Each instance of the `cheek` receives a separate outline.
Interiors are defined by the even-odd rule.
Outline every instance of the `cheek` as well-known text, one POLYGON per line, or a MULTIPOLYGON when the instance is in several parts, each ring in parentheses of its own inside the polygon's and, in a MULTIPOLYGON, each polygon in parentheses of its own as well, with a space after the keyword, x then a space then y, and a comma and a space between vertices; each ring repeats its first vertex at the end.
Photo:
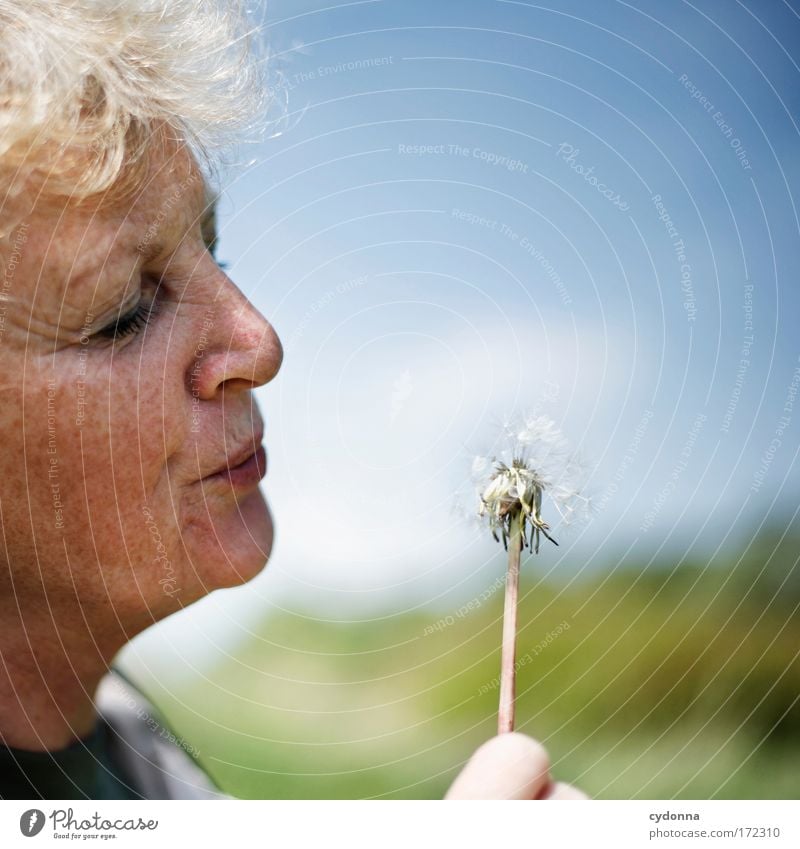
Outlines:
POLYGON ((95 510, 102 512, 113 507, 115 512, 126 513, 162 496, 169 485, 168 469, 171 459, 180 449, 186 439, 187 421, 182 381, 164 373, 163 363, 158 371, 143 363, 111 369, 105 379, 97 374, 85 389, 85 414, 80 428, 73 427, 68 435, 71 456, 80 456, 81 474, 95 510))
POLYGON ((82 603, 139 604, 144 597, 157 605, 165 597, 163 580, 182 551, 177 527, 168 519, 176 513, 170 498, 169 462, 186 437, 183 377, 164 375, 164 367, 148 369, 145 364, 102 366, 82 352, 70 362, 64 358, 55 377, 34 375, 31 369, 25 386, 5 409, 20 411, 3 415, 5 451, 0 454, 0 499, 10 558, 18 572, 14 580, 33 582, 30 562, 39 562, 50 586, 80 596, 82 603), (148 505, 165 526, 152 533, 145 511, 148 505))
POLYGON ((174 351, 148 353, 149 363, 133 355, 123 361, 122 352, 112 368, 100 358, 63 356, 54 380, 28 369, 24 389, 20 384, 4 398, 4 451, 0 453, 0 506, 6 545, 13 565, 15 588, 35 591, 40 569, 54 598, 66 604, 77 594, 88 615, 119 617, 122 621, 163 616, 214 589, 246 582, 263 568, 272 547, 272 521, 262 494, 257 489, 238 500, 218 493, 209 497, 198 484, 187 483, 196 464, 194 442, 209 439, 208 426, 222 433, 223 423, 204 421, 201 436, 192 433, 192 400, 174 351))
POLYGON ((172 495, 171 462, 186 441, 188 428, 182 373, 175 369, 167 372, 162 359, 155 368, 143 363, 131 375, 128 370, 114 369, 108 390, 94 386, 92 405, 80 435, 83 464, 81 475, 87 496, 88 520, 95 532, 98 557, 105 564, 114 563, 113 578, 120 576, 125 584, 140 585, 142 596, 150 598, 155 588, 158 597, 173 588, 169 584, 178 568, 182 549, 175 516, 177 512, 172 495))

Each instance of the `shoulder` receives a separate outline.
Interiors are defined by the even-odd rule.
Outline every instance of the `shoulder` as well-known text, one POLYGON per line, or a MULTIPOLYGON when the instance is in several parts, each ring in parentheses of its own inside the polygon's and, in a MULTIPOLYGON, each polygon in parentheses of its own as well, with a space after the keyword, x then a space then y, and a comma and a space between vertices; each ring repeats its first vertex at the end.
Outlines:
POLYGON ((224 799, 231 798, 218 789, 189 753, 194 751, 187 743, 174 735, 156 709, 139 690, 116 671, 112 670, 102 680, 96 696, 97 711, 110 728, 109 745, 111 756, 144 796, 151 799, 224 799))

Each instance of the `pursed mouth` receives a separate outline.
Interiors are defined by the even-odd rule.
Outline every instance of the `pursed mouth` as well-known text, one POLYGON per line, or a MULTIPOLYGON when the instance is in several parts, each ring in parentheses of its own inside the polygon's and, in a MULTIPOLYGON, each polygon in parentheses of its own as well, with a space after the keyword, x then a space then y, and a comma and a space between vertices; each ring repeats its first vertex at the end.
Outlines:
POLYGON ((224 480, 235 486, 251 486, 261 481, 265 475, 267 470, 266 450, 261 443, 261 438, 257 437, 248 443, 247 447, 233 455, 216 471, 204 477, 202 481, 224 480), (253 451, 255 445, 259 446, 253 451))

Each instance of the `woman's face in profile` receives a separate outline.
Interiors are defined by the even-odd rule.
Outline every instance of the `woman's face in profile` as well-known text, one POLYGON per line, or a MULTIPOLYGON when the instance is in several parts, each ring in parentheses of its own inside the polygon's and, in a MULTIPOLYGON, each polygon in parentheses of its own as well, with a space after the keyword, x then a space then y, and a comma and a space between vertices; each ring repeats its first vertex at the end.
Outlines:
POLYGON ((53 614, 79 600, 85 614, 118 617, 121 623, 153 621, 212 590, 246 581, 263 567, 272 545, 272 519, 257 485, 264 472, 263 423, 250 391, 275 377, 283 352, 274 331, 219 268, 209 251, 207 190, 186 152, 153 159, 145 183, 127 201, 91 200, 79 204, 39 200, 10 237, 0 289, 0 365, 3 447, 0 457, 0 518, 16 594, 40 593, 43 582, 53 614))

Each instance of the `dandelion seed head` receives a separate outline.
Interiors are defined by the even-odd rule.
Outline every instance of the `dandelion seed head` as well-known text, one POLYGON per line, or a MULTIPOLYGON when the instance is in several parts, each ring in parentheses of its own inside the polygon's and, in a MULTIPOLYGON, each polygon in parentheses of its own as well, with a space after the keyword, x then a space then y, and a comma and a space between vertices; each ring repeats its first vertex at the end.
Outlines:
POLYGON ((496 539, 502 539, 506 545, 512 534, 512 523, 519 519, 522 545, 538 551, 540 534, 557 544, 549 532, 550 526, 542 517, 543 502, 550 503, 558 514, 561 524, 567 524, 586 517, 589 511, 589 500, 582 493, 586 467, 553 421, 544 415, 510 418, 503 422, 491 456, 481 455, 472 458, 472 479, 478 494, 478 515, 485 520, 496 539))

